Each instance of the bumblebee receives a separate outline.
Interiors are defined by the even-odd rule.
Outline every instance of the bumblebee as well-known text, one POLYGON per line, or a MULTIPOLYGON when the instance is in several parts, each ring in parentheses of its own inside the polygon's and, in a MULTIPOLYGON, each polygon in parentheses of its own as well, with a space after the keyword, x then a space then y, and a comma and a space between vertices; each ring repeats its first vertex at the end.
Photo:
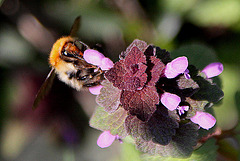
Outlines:
POLYGON ((86 44, 78 40, 75 36, 79 27, 80 23, 80 17, 77 17, 75 20, 73 25, 71 29, 70 36, 66 36, 59 39, 55 42, 52 48, 49 58, 49 63, 51 67, 51 70, 47 77, 45 81, 38 92, 38 93, 34 102, 33 107, 35 109, 43 98, 49 91, 53 83, 54 78, 57 74, 59 79, 79 91, 83 87, 90 87, 99 85, 104 78, 103 74, 104 74, 103 70, 96 66, 88 63, 83 59, 83 54, 85 50, 90 49, 86 44))

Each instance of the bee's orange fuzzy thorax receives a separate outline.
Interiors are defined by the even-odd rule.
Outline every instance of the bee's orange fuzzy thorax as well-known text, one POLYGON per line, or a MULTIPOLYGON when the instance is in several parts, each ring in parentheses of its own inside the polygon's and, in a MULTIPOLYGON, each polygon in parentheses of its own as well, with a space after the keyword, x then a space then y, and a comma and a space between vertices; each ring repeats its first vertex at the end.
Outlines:
POLYGON ((62 50, 62 49, 66 42, 73 41, 74 41, 74 38, 70 37, 71 36, 67 36, 65 37, 59 38, 54 44, 51 51, 49 58, 49 62, 52 67, 57 68, 57 67, 62 60, 60 58, 60 54, 62 50))

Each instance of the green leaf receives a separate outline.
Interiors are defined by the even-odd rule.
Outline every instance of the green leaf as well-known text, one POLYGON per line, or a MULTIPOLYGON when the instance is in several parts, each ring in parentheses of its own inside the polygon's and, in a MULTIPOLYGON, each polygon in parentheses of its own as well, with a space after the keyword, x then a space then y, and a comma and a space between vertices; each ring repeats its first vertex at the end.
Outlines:
POLYGON ((133 138, 137 138, 140 137, 144 140, 149 141, 151 138, 151 134, 149 130, 149 127, 147 126, 147 122, 144 122, 139 119, 135 116, 129 115, 126 119, 125 123, 126 129, 129 135, 130 134, 133 138))
POLYGON ((100 106, 105 107, 105 110, 110 113, 111 113, 115 112, 118 108, 120 103, 120 100, 121 90, 113 86, 114 85, 107 80, 105 80, 102 82, 103 88, 101 89, 101 93, 97 96, 96 101, 100 106))
POLYGON ((196 89, 200 87, 198 85, 193 79, 189 78, 191 79, 186 79, 185 76, 182 75, 182 77, 181 75, 177 81, 178 85, 180 89, 191 88, 196 89))
POLYGON ((109 112, 104 111, 104 108, 99 106, 99 107, 96 108, 96 110, 92 116, 90 120, 90 126, 97 129, 104 131, 110 131, 112 135, 118 135, 122 138, 123 138, 127 135, 126 132, 124 123, 127 116, 127 112, 121 107, 115 112, 111 114, 107 113, 109 112))
POLYGON ((186 97, 190 97, 199 90, 199 86, 198 85, 194 80, 190 78, 191 79, 186 79, 184 75, 182 75, 177 79, 177 83, 180 90, 181 88, 182 95, 186 97))
POLYGON ((211 83, 203 78, 204 77, 198 76, 193 78, 194 80, 195 81, 196 81, 200 88, 198 92, 193 95, 192 98, 198 100, 206 100, 210 102, 216 103, 217 102, 221 99, 223 98, 224 94, 222 90, 215 84, 211 83))
POLYGON ((208 101, 199 101, 192 99, 189 97, 187 97, 186 100, 190 105, 191 108, 188 110, 187 117, 185 118, 190 118, 196 114, 196 111, 204 111, 204 107, 208 104, 208 101))
POLYGON ((212 161, 216 160, 218 146, 216 145, 216 141, 215 139, 211 139, 209 140, 199 148, 192 153, 191 157, 184 159, 176 158, 156 156, 153 156, 146 154, 145 156, 144 154, 142 159, 145 161, 212 161))
POLYGON ((148 153, 152 155, 157 155, 157 154, 164 157, 185 158, 190 156, 191 155, 193 151, 193 147, 197 144, 197 134, 198 126, 190 122, 191 123, 181 124, 180 123, 179 129, 176 130, 176 135, 172 137, 172 141, 167 145, 163 146, 164 145, 157 144, 151 141, 145 141, 140 138, 136 139, 136 144, 138 149, 146 153, 148 153))
POLYGON ((179 128, 178 123, 175 118, 172 117, 174 116, 169 117, 168 112, 168 110, 164 107, 158 107, 158 110, 153 114, 151 118, 147 121, 146 122, 142 121, 135 116, 130 115, 126 118, 125 125, 127 131, 134 139, 140 138, 145 141, 149 141, 151 140, 156 143, 163 145, 167 145, 172 139, 172 137, 176 132, 176 128, 179 128))

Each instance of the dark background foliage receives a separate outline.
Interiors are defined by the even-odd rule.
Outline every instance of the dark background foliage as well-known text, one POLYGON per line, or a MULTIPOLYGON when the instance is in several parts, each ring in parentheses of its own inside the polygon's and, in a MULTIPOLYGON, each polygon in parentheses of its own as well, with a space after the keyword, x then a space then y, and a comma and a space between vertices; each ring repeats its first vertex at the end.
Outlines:
MULTIPOLYGON (((82 23, 78 35, 82 41, 93 47, 97 42, 102 45, 105 55, 109 57, 114 61, 118 61, 118 55, 136 38, 146 41, 150 44, 154 44, 171 52, 173 58, 184 55, 188 56, 190 63, 194 64, 201 69, 210 62, 219 61, 224 64, 224 71, 220 76, 225 97, 214 107, 218 126, 224 130, 229 130, 236 126, 240 129, 238 124, 239 106, 240 76, 239 72, 240 54, 240 2, 236 0, 211 0, 207 1, 191 0, 138 0, 63 0, 59 1, 53 0, 41 0, 37 1, 25 0, 0 0, 0 15, 1 19, 0 28, 0 137, 0 160, 102 160, 127 160, 138 160, 139 155, 131 145, 124 144, 121 149, 118 143, 107 149, 99 149, 95 143, 100 132, 88 127, 89 118, 95 107, 95 97, 85 91, 77 92, 56 79, 53 87, 49 95, 40 105, 36 111, 32 111, 31 107, 36 93, 50 69, 47 60, 52 44, 60 37, 68 34, 74 20, 78 15, 82 15, 82 23)), ((238 135, 217 142, 219 146, 218 157, 225 159, 231 157, 237 158, 240 138, 238 135)), ((199 153, 203 153, 200 149, 199 153)))

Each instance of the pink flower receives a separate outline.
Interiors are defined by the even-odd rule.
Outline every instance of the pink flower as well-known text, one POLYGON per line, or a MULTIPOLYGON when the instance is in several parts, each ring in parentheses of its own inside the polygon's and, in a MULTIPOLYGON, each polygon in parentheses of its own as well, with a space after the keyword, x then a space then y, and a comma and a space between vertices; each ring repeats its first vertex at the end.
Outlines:
POLYGON ((90 49, 88 49, 84 51, 83 57, 85 60, 87 62, 91 64, 95 65, 99 67, 103 70, 108 70, 113 67, 114 63, 108 58, 103 55, 103 54, 96 50, 90 49))
POLYGON ((203 112, 197 111, 195 115, 196 116, 194 116, 191 118, 190 119, 193 123, 197 124, 201 127, 208 130, 208 129, 212 128, 215 124, 216 123, 216 119, 210 114, 206 112, 203 112))
POLYGON ((180 116, 186 112, 184 111, 188 111, 189 110, 189 106, 179 106, 177 107, 178 111, 178 112, 180 116))
POLYGON ((191 77, 189 73, 189 70, 187 68, 184 72, 184 76, 186 79, 190 79, 191 77))
POLYGON ((89 87, 88 89, 90 90, 88 91, 94 95, 99 95, 100 93, 100 91, 103 86, 102 85, 98 85, 98 86, 89 87))
POLYGON ((110 146, 115 140, 119 138, 117 135, 113 135, 109 132, 111 131, 103 131, 105 132, 101 133, 97 141, 97 145, 102 148, 105 148, 110 146))
POLYGON ((181 101, 181 98, 178 96, 177 95, 166 92, 162 94, 161 99, 161 103, 167 108, 171 111, 175 110, 178 106, 181 101))
POLYGON ((207 78, 211 78, 217 76, 222 73, 223 69, 223 64, 222 64, 219 62, 214 62, 216 63, 212 63, 206 66, 202 71, 206 76, 207 78))
POLYGON ((103 57, 100 67, 102 70, 108 70, 113 67, 114 63, 108 58, 106 57, 104 59, 103 57))
POLYGON ((91 64, 98 66, 102 64, 102 60, 105 56, 103 54, 96 50, 90 49, 88 49, 84 51, 83 57, 85 61, 91 64))
POLYGON ((173 60, 166 65, 165 72, 165 76, 170 79, 173 78, 174 78, 180 74, 184 73, 186 70, 188 66, 188 61, 187 57, 183 56, 181 57, 179 57, 173 60))

